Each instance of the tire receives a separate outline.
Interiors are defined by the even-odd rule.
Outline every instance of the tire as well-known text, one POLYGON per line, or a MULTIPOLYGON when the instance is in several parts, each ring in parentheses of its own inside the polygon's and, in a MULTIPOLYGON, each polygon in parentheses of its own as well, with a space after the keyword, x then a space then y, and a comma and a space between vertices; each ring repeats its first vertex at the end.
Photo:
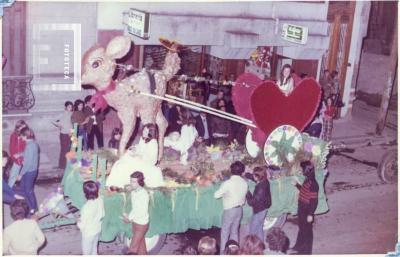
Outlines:
POLYGON ((397 182, 398 170, 397 171, 398 166, 397 159, 397 149, 393 149, 395 150, 390 150, 389 152, 385 153, 379 164, 378 169, 378 174, 382 181, 386 183, 392 183, 397 182))
MULTIPOLYGON (((147 237, 145 238, 146 242, 147 253, 150 255, 154 255, 158 254, 165 242, 167 235, 165 234, 161 234, 157 235, 153 235, 155 236, 149 238, 147 237)), ((126 246, 129 247, 130 243, 130 238, 126 238, 125 241, 126 246)))
POLYGON ((266 217, 264 221, 263 228, 263 229, 266 234, 268 230, 273 227, 277 227, 282 228, 286 221, 287 215, 286 213, 283 214, 277 217, 266 217))

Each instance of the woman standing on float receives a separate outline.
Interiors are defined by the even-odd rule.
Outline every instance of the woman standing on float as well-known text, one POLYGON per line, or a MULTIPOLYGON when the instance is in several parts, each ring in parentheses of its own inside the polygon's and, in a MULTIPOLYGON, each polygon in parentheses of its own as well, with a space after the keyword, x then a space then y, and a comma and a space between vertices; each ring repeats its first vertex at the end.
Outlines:
POLYGON ((282 68, 280 73, 280 77, 278 81, 277 82, 278 87, 282 92, 285 96, 287 96, 293 91, 294 87, 294 80, 291 75, 292 69, 291 65, 287 64, 284 64, 282 68))

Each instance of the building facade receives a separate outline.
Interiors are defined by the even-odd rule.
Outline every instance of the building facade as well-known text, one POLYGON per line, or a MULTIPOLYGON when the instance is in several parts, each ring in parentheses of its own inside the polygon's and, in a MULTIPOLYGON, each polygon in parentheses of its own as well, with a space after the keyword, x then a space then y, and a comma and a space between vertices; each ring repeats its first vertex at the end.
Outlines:
MULTIPOLYGON (((204 68, 214 76, 233 79, 245 70, 257 72, 257 67, 253 68, 247 62, 257 48, 271 51, 271 59, 268 76, 263 78, 275 79, 282 65, 286 63, 292 64, 297 74, 305 73, 318 79, 320 72, 324 67, 324 59, 332 46, 331 33, 332 26, 328 20, 328 12, 331 4, 327 1, 317 1, 285 2, 270 1, 266 2, 222 2, 210 3, 192 2, 184 3, 166 2, 162 3, 148 2, 135 3, 93 2, 84 3, 66 2, 18 2, 4 10, 3 23, 3 52, 9 60, 3 71, 3 89, 6 77, 19 75, 32 77, 30 86, 34 99, 34 106, 27 111, 5 111, 3 93, 3 148, 8 149, 8 138, 17 120, 23 118, 30 124, 37 134, 37 139, 42 147, 41 160, 41 169, 50 168, 58 162, 58 131, 50 122, 62 113, 64 101, 78 99, 94 92, 91 90, 80 90, 79 76, 80 72, 80 60, 84 52, 97 42, 104 45, 115 35, 130 35, 135 45, 132 57, 125 61, 139 68, 148 66, 152 60, 146 60, 146 49, 159 46, 159 37, 176 40, 199 54, 197 59, 191 58, 193 69, 193 73, 199 73, 204 68), (129 20, 127 16, 132 8, 148 14, 148 35, 144 38, 129 34, 129 20), (282 37, 282 32, 289 24, 303 28, 301 38, 308 37, 302 43, 289 41, 282 37)), ((356 2, 354 7, 351 39, 349 47, 348 66, 342 85, 343 99, 347 104, 342 111, 342 116, 346 115, 351 104, 355 83, 354 76, 359 59, 362 39, 365 35, 369 11, 369 2, 356 2)), ((108 132, 119 123, 112 111, 106 120, 108 132)))

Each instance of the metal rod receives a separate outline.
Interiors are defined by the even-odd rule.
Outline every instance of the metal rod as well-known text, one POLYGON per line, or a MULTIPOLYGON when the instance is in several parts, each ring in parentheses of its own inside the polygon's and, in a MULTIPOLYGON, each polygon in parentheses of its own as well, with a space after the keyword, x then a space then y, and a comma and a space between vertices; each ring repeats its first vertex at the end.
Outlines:
POLYGON ((224 112, 225 111, 218 110, 214 108, 204 105, 194 102, 171 95, 167 94, 165 94, 165 97, 180 101, 190 104, 192 104, 199 107, 217 112, 218 113, 224 114, 224 115, 239 119, 249 123, 252 123, 252 121, 247 119, 240 116, 239 116, 232 114, 224 112))
POLYGON ((140 92, 140 94, 151 97, 170 102, 187 107, 188 108, 193 109, 198 111, 202 111, 219 117, 227 119, 233 121, 252 127, 256 128, 256 126, 254 124, 246 122, 242 120, 237 119, 220 114, 213 111, 198 107, 188 104, 168 98, 160 96, 142 92, 140 92))

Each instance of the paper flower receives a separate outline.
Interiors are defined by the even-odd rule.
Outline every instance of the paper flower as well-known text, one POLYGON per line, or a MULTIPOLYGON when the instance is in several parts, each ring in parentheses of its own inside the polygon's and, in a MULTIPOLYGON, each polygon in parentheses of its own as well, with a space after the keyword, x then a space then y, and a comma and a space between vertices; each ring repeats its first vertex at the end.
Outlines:
POLYGON ((319 156, 321 153, 321 148, 319 146, 315 145, 312 147, 312 154, 315 156, 319 156))
POLYGON ((66 154, 66 158, 69 160, 76 158, 76 152, 72 151, 71 151, 66 154))
POLYGON ((62 189, 59 187, 56 192, 52 192, 45 197, 45 198, 39 206, 39 212, 41 215, 45 215, 51 213, 57 214, 65 216, 68 216, 69 210, 64 200, 64 196, 62 192, 62 189))
POLYGON ((305 151, 310 153, 312 150, 313 144, 310 142, 306 142, 304 145, 304 149, 305 151))
POLYGON ((83 158, 81 161, 81 165, 84 167, 86 167, 90 166, 91 162, 92 161, 83 158))
POLYGON ((212 145, 208 147, 206 147, 207 152, 211 154, 212 153, 216 152, 220 152, 221 150, 219 146, 216 146, 212 145))
POLYGON ((231 142, 230 146, 229 144, 229 149, 232 151, 236 150, 239 145, 236 139, 234 139, 233 142, 231 142))

